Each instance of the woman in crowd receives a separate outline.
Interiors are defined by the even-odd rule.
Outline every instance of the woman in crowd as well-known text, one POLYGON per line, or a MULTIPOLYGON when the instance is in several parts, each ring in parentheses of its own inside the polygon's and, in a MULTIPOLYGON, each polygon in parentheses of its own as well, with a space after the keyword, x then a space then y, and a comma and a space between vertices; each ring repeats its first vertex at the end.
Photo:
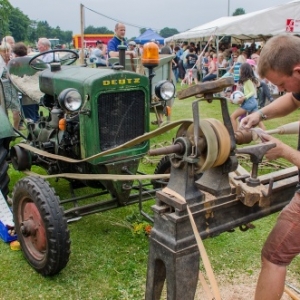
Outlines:
POLYGON ((17 90, 16 89, 11 83, 8 77, 7 65, 12 55, 11 47, 8 43, 4 41, 0 46, 0 75, 4 90, 6 108, 11 109, 13 117, 13 127, 18 130, 24 128, 19 128, 20 118, 20 112, 21 108, 17 90))
POLYGON ((202 82, 209 81, 213 80, 217 78, 217 67, 216 63, 213 59, 213 55, 211 53, 208 57, 208 72, 206 76, 202 79, 202 82))

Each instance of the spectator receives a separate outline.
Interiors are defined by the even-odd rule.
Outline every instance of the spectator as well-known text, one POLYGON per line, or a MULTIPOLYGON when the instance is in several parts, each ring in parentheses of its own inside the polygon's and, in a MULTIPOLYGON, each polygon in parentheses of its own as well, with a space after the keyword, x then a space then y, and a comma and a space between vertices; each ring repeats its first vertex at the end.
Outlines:
POLYGON ((134 57, 135 57, 139 56, 137 54, 137 49, 135 41, 130 41, 128 44, 128 50, 134 52, 134 57))
POLYGON ((105 55, 106 55, 106 49, 102 40, 97 40, 96 43, 96 47, 92 50, 90 58, 90 62, 91 60, 96 63, 96 67, 107 66, 107 63, 105 55))
POLYGON ((251 61, 253 61, 253 64, 254 72, 259 79, 258 94, 259 104, 259 108, 261 108, 265 106, 267 98, 268 98, 271 103, 274 100, 270 92, 270 90, 267 84, 267 83, 266 79, 260 79, 256 71, 257 65, 259 60, 259 56, 257 53, 253 53, 251 57, 251 61))
POLYGON ((177 53, 180 49, 179 46, 175 46, 174 50, 175 56, 173 60, 172 61, 172 68, 174 75, 176 83, 178 83, 179 77, 179 72, 178 68, 179 56, 178 58, 177 53))
POLYGON ((202 78, 204 78, 208 73, 209 58, 208 60, 209 53, 207 50, 204 54, 203 58, 202 56, 201 66, 202 74, 202 78))
POLYGON ((218 70, 221 69, 219 72, 219 76, 223 76, 226 72, 227 62, 223 54, 224 53, 219 53, 218 56, 217 62, 217 66, 218 70))
POLYGON ((171 47, 166 44, 161 48, 161 49, 160 53, 163 54, 170 54, 171 55, 173 53, 171 47))
POLYGON ((234 53, 233 56, 233 65, 229 71, 231 73, 233 73, 234 80, 235 84, 237 84, 239 80, 240 76, 240 66, 244 63, 246 62, 246 58, 242 55, 237 56, 237 53, 234 53))
MULTIPOLYGON (((119 45, 123 45, 127 46, 127 44, 125 38, 126 29, 124 24, 120 23, 117 23, 115 26, 115 35, 108 43, 108 47, 107 45, 108 51, 108 56, 111 57, 119 57, 119 51, 118 47, 119 45)), ((126 52, 125 50, 125 54, 133 57, 136 54, 134 53, 136 52, 127 50, 126 52)))
POLYGON ((217 67, 215 61, 213 60, 213 56, 211 53, 208 57, 208 72, 206 76, 202 79, 202 82, 209 81, 213 80, 217 78, 217 67))
POLYGON ((21 107, 18 96, 18 93, 16 89, 12 84, 8 77, 7 64, 11 58, 12 54, 11 47, 7 42, 3 41, 0 46, 0 75, 3 86, 5 99, 5 104, 7 109, 11 109, 13 117, 13 127, 17 130, 21 130, 26 128, 19 127, 20 121, 20 115, 21 107))
POLYGON ((183 80, 185 76, 185 69, 183 65, 183 54, 186 49, 188 46, 188 42, 186 41, 185 40, 182 44, 181 48, 180 49, 177 54, 179 58, 178 65, 179 74, 179 78, 183 80))
MULTIPOLYGON (((27 120, 27 121, 31 121, 35 123, 39 120, 39 104, 38 104, 27 96, 27 95, 22 94, 21 97, 22 107, 24 115, 27 120)), ((27 56, 28 49, 27 48, 25 44, 21 42, 14 44, 13 51, 16 57, 23 57, 27 56)))
MULTIPOLYGON (((46 38, 39 38, 37 45, 37 47, 40 53, 41 53, 52 50, 51 49, 51 45, 50 41, 46 38)), ((45 54, 41 56, 41 61, 42 59, 45 63, 49 63, 53 62, 53 53, 45 53, 45 54)))
POLYGON ((189 85, 191 86, 193 79, 196 85, 198 82, 198 71, 195 65, 197 65, 196 64, 198 57, 195 53, 195 49, 194 47, 190 47, 189 52, 186 57, 187 62, 186 65, 187 65, 186 74, 188 74, 190 80, 187 80, 189 85))
MULTIPOLYGON (((5 44, 5 42, 9 44, 11 48, 12 49, 15 44, 15 40, 14 37, 10 36, 6 36, 2 39, 2 43, 4 42, 5 44)), ((12 51, 11 54, 10 59, 14 57, 14 53, 12 51)))

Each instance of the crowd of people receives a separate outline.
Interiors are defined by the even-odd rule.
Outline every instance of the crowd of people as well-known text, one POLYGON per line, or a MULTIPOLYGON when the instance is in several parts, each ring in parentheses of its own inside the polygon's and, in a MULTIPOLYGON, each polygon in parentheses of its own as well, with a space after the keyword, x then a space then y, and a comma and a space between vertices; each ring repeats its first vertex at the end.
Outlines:
MULTIPOLYGON (((256 71, 259 59, 261 48, 254 43, 250 45, 234 45, 230 47, 221 43, 218 52, 211 41, 200 47, 200 43, 196 44, 193 42, 183 42, 177 45, 170 45, 175 57, 173 61, 173 71, 176 82, 181 81, 181 85, 188 85, 190 86, 199 82, 205 82, 215 80, 221 77, 233 76, 234 84, 231 88, 224 90, 224 95, 230 99, 230 94, 237 90, 245 92, 245 96, 238 102, 239 106, 230 117, 235 131, 238 127, 237 120, 241 120, 244 116, 265 106, 268 102, 270 103, 274 100, 269 88, 269 82, 265 79, 261 79, 256 71), (248 78, 252 82, 244 83, 245 74, 244 73, 247 68, 248 72, 248 78), (243 74, 241 80, 241 66, 243 66, 242 70, 243 74), (253 106, 248 104, 253 101, 253 106)), ((264 128, 262 121, 259 125, 263 130, 264 128)))
MULTIPOLYGON (((24 122, 26 118, 26 122, 37 122, 39 119, 39 104, 38 104, 27 96, 18 91, 11 82, 8 76, 8 64, 11 59, 18 57, 24 57, 32 53, 32 48, 27 46, 22 42, 15 43, 13 36, 6 36, 1 40, 0 51, 0 73, 1 79, 4 89, 6 108, 12 110, 13 126, 16 130, 21 130, 25 129, 24 122)), ((40 59, 47 63, 52 61, 53 57, 50 53, 46 53, 51 50, 51 42, 46 38, 40 38, 37 43, 37 48, 40 53, 46 52, 40 58, 40 59)))

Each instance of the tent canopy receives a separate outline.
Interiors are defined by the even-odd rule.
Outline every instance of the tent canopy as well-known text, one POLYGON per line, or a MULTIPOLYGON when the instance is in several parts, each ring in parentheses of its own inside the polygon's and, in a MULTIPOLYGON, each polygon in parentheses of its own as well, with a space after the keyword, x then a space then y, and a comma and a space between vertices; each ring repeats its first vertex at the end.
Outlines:
POLYGON ((233 38, 240 40, 246 40, 261 39, 265 36, 268 37, 291 31, 294 35, 297 31, 292 32, 291 27, 287 28, 287 20, 289 19, 300 20, 300 0, 295 0, 290 2, 250 13, 236 16, 226 17, 222 17, 213 21, 191 29, 187 31, 169 37, 164 41, 169 42, 175 40, 193 40, 210 37, 211 35, 216 36, 230 36, 233 38))
POLYGON ((137 43, 144 44, 151 41, 152 40, 158 41, 160 44, 164 44, 164 38, 151 29, 147 29, 146 31, 134 40, 137 43))

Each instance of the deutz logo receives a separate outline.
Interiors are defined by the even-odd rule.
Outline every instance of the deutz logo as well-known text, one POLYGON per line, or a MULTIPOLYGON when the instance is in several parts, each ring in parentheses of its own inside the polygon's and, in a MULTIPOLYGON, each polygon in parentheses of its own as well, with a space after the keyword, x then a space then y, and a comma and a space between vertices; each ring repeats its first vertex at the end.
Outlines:
POLYGON ((128 85, 133 84, 140 84, 140 78, 127 78, 125 79, 119 79, 107 80, 103 80, 103 84, 104 86, 113 85, 125 85, 130 84, 128 85))

